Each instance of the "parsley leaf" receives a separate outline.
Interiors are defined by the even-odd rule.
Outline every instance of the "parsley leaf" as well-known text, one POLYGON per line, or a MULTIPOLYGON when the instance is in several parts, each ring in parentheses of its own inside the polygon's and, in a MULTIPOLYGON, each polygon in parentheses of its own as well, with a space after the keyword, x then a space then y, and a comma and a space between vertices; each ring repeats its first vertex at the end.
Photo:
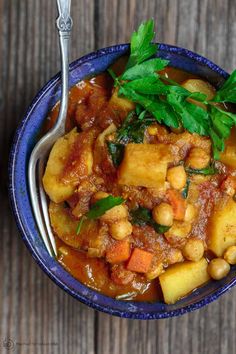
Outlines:
MULTIPOLYGON (((152 43, 154 36, 154 24, 153 19, 149 21, 142 23, 137 32, 134 32, 131 38, 130 55, 125 71, 120 77, 116 77, 111 71, 111 74, 114 80, 114 85, 118 87, 118 95, 126 98, 136 103, 136 112, 141 121, 145 122, 147 118, 146 112, 154 117, 156 121, 169 127, 176 128, 183 126, 187 131, 211 138, 214 158, 219 159, 221 153, 225 147, 224 141, 229 137, 232 128, 236 123, 236 114, 230 113, 215 105, 216 102, 236 103, 236 69, 230 76, 216 93, 215 98, 209 101, 204 93, 198 92, 190 92, 172 79, 166 78, 161 72, 169 62, 160 58, 152 58, 157 52, 158 46, 152 43), (194 104, 193 100, 203 103, 205 107, 194 104)), ((138 134, 139 138, 134 138, 133 129, 137 128, 134 124, 132 129, 123 126, 120 133, 124 140, 122 142, 126 141, 142 142, 141 136, 144 134, 144 126, 141 126, 138 134)))
POLYGON ((225 102, 236 103, 236 70, 234 70, 229 77, 225 82, 222 87, 218 90, 213 100, 213 102, 225 102))
POLYGON ((178 95, 172 93, 167 95, 167 100, 168 102, 181 117, 182 123, 185 129, 186 129, 192 133, 197 133, 201 135, 208 135, 208 123, 207 119, 208 115, 206 111, 202 108, 186 101, 184 98, 178 95))
POLYGON ((225 143, 224 145, 224 140, 229 137, 231 130, 231 129, 236 123, 236 115, 232 113, 225 111, 220 108, 216 106, 211 106, 209 110, 210 120, 211 128, 210 126, 209 134, 211 138, 212 141, 214 158, 218 159, 220 155, 220 152, 224 151, 225 143))
POLYGON ((152 19, 142 24, 141 24, 137 31, 132 34, 130 52, 131 52, 126 68, 127 69, 137 64, 139 64, 156 54, 157 49, 157 45, 150 42, 154 39, 155 34, 154 29, 154 20, 152 19))
POLYGON ((82 216, 79 222, 76 231, 77 236, 80 233, 83 222, 87 219, 96 219, 103 215, 107 210, 109 210, 115 206, 122 204, 124 201, 124 199, 120 197, 113 197, 114 196, 110 195, 107 197, 99 200, 93 204, 91 208, 86 214, 82 216))
POLYGON ((120 78, 122 80, 132 80, 142 78, 144 78, 150 75, 153 75, 156 71, 160 71, 162 70, 168 65, 169 61, 162 59, 158 58, 154 58, 140 64, 138 64, 130 68, 123 73, 120 78))

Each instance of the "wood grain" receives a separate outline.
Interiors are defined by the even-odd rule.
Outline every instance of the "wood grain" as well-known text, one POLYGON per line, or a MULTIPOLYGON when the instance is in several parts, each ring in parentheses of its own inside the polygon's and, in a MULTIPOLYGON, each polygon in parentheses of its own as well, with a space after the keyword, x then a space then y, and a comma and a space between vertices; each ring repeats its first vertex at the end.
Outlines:
MULTIPOLYGON (((9 148, 14 131, 24 112, 39 88, 60 69, 59 51, 54 23, 56 15, 56 1, 40 0, 0 0, 0 181, 0 227, 1 233, 0 284, 0 352, 8 353, 5 340, 11 339, 16 353, 31 354, 46 354, 50 353, 71 354, 79 353, 84 354, 123 354, 127 353, 146 354, 183 354, 230 354, 236 353, 236 289, 232 290, 216 302, 198 311, 179 318, 145 322, 115 318, 92 310, 79 303, 54 285, 38 267, 29 254, 20 238, 11 214, 7 194, 7 164, 9 148)), ((129 40, 130 33, 141 21, 154 16, 157 26, 157 38, 159 42, 164 42, 186 47, 206 56, 229 71, 236 67, 236 0, 104 0, 72 0, 72 14, 74 22, 71 51, 71 60, 97 48, 129 40)))

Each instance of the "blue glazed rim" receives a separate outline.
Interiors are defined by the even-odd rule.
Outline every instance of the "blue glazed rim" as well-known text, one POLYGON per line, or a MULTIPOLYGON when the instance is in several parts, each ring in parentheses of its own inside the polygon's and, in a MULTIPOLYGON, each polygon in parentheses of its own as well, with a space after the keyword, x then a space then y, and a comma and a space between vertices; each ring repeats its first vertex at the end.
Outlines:
MULTIPOLYGON (((200 308, 215 300, 233 286, 235 285, 236 281, 234 274, 234 269, 232 269, 229 276, 222 281, 218 282, 213 281, 204 287, 197 290, 187 297, 181 300, 174 305, 167 305, 163 303, 129 302, 116 300, 101 294, 89 288, 81 283, 64 270, 56 260, 50 257, 46 250, 38 233, 32 214, 31 206, 28 201, 25 208, 21 209, 18 183, 22 177, 22 173, 17 166, 19 163, 22 141, 29 139, 24 133, 33 111, 47 92, 59 82, 59 74, 57 74, 42 88, 33 100, 25 114, 15 134, 10 154, 9 163, 9 192, 12 209, 14 214, 17 226, 26 245, 34 259, 46 274, 59 286, 68 293, 83 303, 97 310, 113 315, 126 318, 139 319, 159 319, 182 315, 200 308), (24 218, 27 211, 31 214, 27 222, 24 218), (32 234, 34 238, 35 244, 32 243, 32 234)), ((185 62, 191 72, 191 62, 199 66, 199 75, 201 75, 217 86, 228 77, 228 73, 206 58, 186 49, 174 46, 163 44, 159 44, 159 56, 172 60, 173 59, 172 65, 178 67, 178 62, 185 62), (179 58, 176 63, 172 56, 179 58), (217 79, 213 77, 217 74, 217 79), (207 68, 207 72, 203 71, 207 68)), ((111 55, 115 54, 115 59, 126 53, 129 49, 129 44, 121 44, 102 49, 84 56, 71 64, 70 69, 71 73, 75 69, 94 60, 111 55)), ((28 191, 27 187, 26 176, 22 178, 26 184, 26 190, 22 192, 22 198, 28 198, 28 191)), ((35 143, 37 136, 35 131, 30 135, 34 135, 33 142, 35 143)))

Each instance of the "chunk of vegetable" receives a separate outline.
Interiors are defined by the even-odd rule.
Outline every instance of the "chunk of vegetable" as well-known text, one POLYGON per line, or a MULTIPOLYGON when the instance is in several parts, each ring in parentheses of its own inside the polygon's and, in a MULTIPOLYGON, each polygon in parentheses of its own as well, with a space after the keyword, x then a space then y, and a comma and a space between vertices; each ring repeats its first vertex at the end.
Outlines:
POLYGON ((127 268, 128 270, 140 273, 147 273, 151 265, 152 260, 154 255, 151 253, 141 249, 137 248, 136 247, 133 251, 129 261, 127 265, 127 268))
POLYGON ((235 265, 236 263, 236 246, 232 246, 228 247, 226 251, 224 253, 224 257, 225 261, 232 265, 235 265))
POLYGON ((196 262, 187 262, 176 264, 168 268, 164 273, 159 276, 160 283, 164 298, 165 302, 168 304, 172 304, 188 294, 196 288, 202 285, 207 282, 210 278, 207 271, 207 261, 203 257, 200 261, 196 262))
POLYGON ((233 168, 236 168, 236 129, 234 128, 232 128, 230 137, 229 138, 225 143, 225 149, 220 155, 220 161, 233 168))
POLYGON ((216 256, 221 257, 226 249, 230 246, 236 245, 236 201, 235 203, 231 197, 226 203, 218 203, 223 205, 214 211, 209 224, 209 232, 208 245, 210 250, 214 252, 216 256))
POLYGON ((181 193, 173 189, 169 189, 166 194, 167 194, 167 197, 173 209, 174 217, 175 220, 184 220, 186 209, 186 202, 181 193))
POLYGON ((119 240, 121 241, 116 241, 107 248, 106 253, 106 259, 108 263, 115 264, 120 263, 127 260, 129 258, 130 254, 130 245, 129 240, 119 240))
MULTIPOLYGON (((189 79, 185 81, 184 81, 181 86, 191 92, 198 92, 202 93, 206 95, 207 100, 212 100, 215 95, 215 89, 212 85, 207 82, 200 79, 189 79)), ((195 104, 197 102, 193 100, 192 100, 195 104)))
POLYGON ((166 180, 167 163, 174 161, 168 145, 160 144, 128 144, 125 148, 124 158, 119 168, 118 173, 118 184, 134 186, 141 186, 151 188, 164 188, 165 178, 166 180))
POLYGON ((92 133, 88 132, 78 133, 75 127, 74 129, 64 136, 58 139, 51 150, 43 179, 44 188, 50 199, 56 203, 62 202, 69 198, 74 192, 76 187, 80 181, 80 177, 82 177, 90 174, 92 170, 93 159, 92 150, 92 133))
POLYGON ((113 123, 109 125, 103 132, 99 134, 95 142, 95 149, 101 147, 105 146, 105 140, 106 136, 115 132, 117 128, 116 127, 114 123, 113 123))
POLYGON ((46 168, 45 173, 43 177, 43 182, 44 188, 46 192, 49 196, 52 201, 59 203, 67 199, 72 195, 74 191, 76 186, 73 184, 64 184, 61 178, 66 162, 70 155, 73 146, 79 134, 77 132, 76 128, 70 132, 66 135, 58 139, 54 145, 50 153, 46 168))
POLYGON ((110 106, 127 111, 127 112, 132 110, 135 108, 135 104, 131 101, 125 98, 121 97, 118 96, 118 88, 116 88, 113 93, 110 99, 109 104, 110 106))
POLYGON ((66 209, 64 206, 64 203, 58 204, 51 202, 50 201, 49 208, 49 212, 51 224, 52 228, 55 233, 62 241, 71 246, 77 248, 79 248, 81 244, 81 239, 77 236, 76 231, 78 221, 75 220, 71 218, 66 209))

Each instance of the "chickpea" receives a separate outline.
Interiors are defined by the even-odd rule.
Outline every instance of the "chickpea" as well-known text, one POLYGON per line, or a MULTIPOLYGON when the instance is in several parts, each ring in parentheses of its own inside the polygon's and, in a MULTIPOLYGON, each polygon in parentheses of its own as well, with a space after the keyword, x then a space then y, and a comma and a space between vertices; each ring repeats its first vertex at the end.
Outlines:
POLYGON ((169 168, 167 172, 167 180, 174 189, 181 190, 186 184, 187 176, 185 170, 183 166, 174 166, 176 167, 169 168))
POLYGON ((147 131, 149 135, 153 136, 157 135, 158 131, 158 129, 157 125, 153 124, 154 125, 150 125, 147 129, 147 131))
POLYGON ((128 217, 128 213, 127 209, 125 205, 118 205, 105 212, 105 214, 100 217, 101 220, 105 222, 110 223, 117 221, 121 219, 124 219, 128 217))
POLYGON ((181 262, 184 260, 181 250, 177 248, 171 248, 171 249, 167 257, 167 261, 168 265, 169 265, 181 262))
POLYGON ((224 260, 228 263, 232 265, 235 265, 236 263, 236 247, 235 245, 233 246, 228 247, 224 254, 224 260))
POLYGON ((94 194, 93 195, 91 199, 91 202, 94 203, 101 199, 105 198, 109 196, 109 194, 103 191, 99 191, 94 194))
POLYGON ((174 222, 171 228, 165 233, 165 237, 167 237, 167 239, 172 238, 186 238, 190 232, 192 227, 191 228, 191 224, 187 222, 175 221, 174 222))
POLYGON ((115 221, 117 222, 111 224, 109 228, 110 233, 113 238, 117 240, 121 240, 128 236, 132 233, 132 224, 127 220, 125 219, 121 219, 123 220, 115 221))
POLYGON ((186 210, 185 212, 184 221, 189 222, 193 222, 196 216, 197 212, 196 208, 191 204, 187 204, 186 210))
POLYGON ((161 274, 164 272, 163 264, 161 263, 159 263, 157 264, 149 270, 146 274, 146 276, 148 280, 152 280, 156 278, 161 274))
POLYGON ((190 239, 189 239, 185 245, 182 251, 183 255, 187 260, 194 261, 198 261, 203 257, 204 251, 204 245, 202 240, 194 238, 190 239))
POLYGON ((201 169, 206 168, 210 161, 210 156, 206 151, 201 148, 198 148, 196 147, 191 149, 186 161, 187 165, 194 169, 201 169))
POLYGON ((153 208, 152 213, 153 218, 158 224, 166 226, 171 226, 173 223, 173 209, 171 205, 163 202, 153 208))
POLYGON ((230 270, 230 266, 224 259, 220 258, 214 258, 216 259, 212 259, 208 266, 208 272, 212 279, 219 280, 223 278, 228 274, 230 270))

